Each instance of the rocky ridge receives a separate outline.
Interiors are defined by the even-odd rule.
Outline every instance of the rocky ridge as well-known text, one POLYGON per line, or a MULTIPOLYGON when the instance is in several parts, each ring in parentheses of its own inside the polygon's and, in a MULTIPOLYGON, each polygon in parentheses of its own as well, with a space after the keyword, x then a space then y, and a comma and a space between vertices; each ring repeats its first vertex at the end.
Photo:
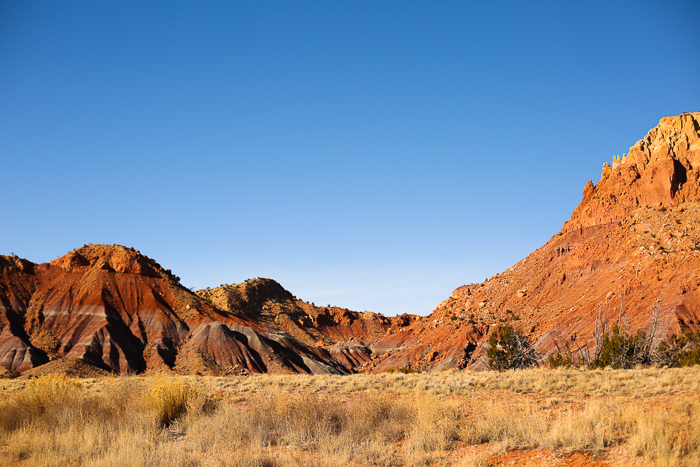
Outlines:
POLYGON ((543 360, 558 347, 590 348, 597 315, 615 319, 621 314, 632 330, 647 325, 654 309, 658 309, 668 325, 668 332, 700 328, 700 113, 686 113, 678 116, 665 118, 641 140, 631 147, 628 155, 614 157, 612 165, 605 162, 599 184, 588 183, 584 188, 583 199, 563 228, 543 246, 509 269, 481 283, 459 287, 424 320, 416 322, 397 335, 386 338, 386 346, 394 349, 364 366, 363 371, 384 371, 389 368, 404 367, 421 370, 442 369, 485 369, 484 346, 487 336, 505 322, 520 328, 531 336, 543 360))
POLYGON ((407 326, 418 320, 418 316, 405 314, 394 317, 387 317, 373 312, 359 312, 334 306, 321 307, 298 299, 272 279, 256 278, 242 283, 195 291, 197 295, 222 310, 250 318, 269 327, 281 331, 303 343, 323 347, 337 360, 347 367, 353 369, 372 360, 385 349, 374 347, 377 341, 389 333, 407 326))
MULTIPOLYGON (((336 351, 312 344, 308 338, 298 340, 282 330, 290 327, 277 327, 254 312, 258 303, 246 294, 238 305, 216 306, 211 294, 200 297, 182 286, 176 276, 136 250, 117 245, 87 245, 49 263, 38 264, 13 256, 0 256, 0 366, 9 371, 25 371, 49 362, 79 360, 100 369, 121 374, 166 371, 212 374, 285 373, 350 373, 354 367, 351 359, 336 351)), ((258 297, 264 306, 289 299, 289 293, 272 281, 267 281, 269 297, 258 297)), ((290 304, 281 305, 293 319, 304 306, 290 304)), ((320 339, 327 343, 328 336, 321 334, 320 339)))
POLYGON ((671 207, 700 200, 700 139, 699 134, 700 112, 662 118, 657 127, 650 130, 646 136, 630 148, 627 154, 614 157, 612 163, 604 163, 600 181, 594 185, 590 180, 585 187, 583 200, 574 211, 570 220, 564 224, 563 232, 567 232, 580 227, 588 227, 621 221, 627 219, 631 212, 640 206, 671 207))

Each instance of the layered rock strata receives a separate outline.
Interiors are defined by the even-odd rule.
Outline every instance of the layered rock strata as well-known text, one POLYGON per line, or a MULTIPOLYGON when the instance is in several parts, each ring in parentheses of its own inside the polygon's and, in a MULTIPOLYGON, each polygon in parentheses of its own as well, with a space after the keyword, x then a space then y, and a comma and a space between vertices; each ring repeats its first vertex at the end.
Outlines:
MULTIPOLYGON (((283 330, 295 331, 291 326, 274 326, 253 313, 257 302, 246 302, 237 307, 218 308, 212 301, 202 298, 183 287, 172 273, 135 250, 117 245, 87 245, 49 263, 38 264, 13 256, 0 256, 0 365, 9 371, 24 371, 51 361, 76 359, 102 369, 120 374, 165 371, 218 374, 278 373, 341 374, 352 372, 356 362, 352 357, 352 347, 339 352, 311 343, 307 332, 301 342, 283 330)), ((260 303, 275 304, 274 298, 288 298, 289 293, 275 283, 282 296, 262 298, 260 303)), ((289 319, 296 319, 300 312, 292 306, 289 319)))

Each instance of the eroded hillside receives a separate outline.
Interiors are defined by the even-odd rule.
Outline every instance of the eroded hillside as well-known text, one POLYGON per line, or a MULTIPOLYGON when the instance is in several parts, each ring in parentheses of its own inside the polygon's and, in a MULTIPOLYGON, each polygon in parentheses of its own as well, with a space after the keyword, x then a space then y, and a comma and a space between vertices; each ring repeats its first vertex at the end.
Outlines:
POLYGON ((506 322, 522 329, 532 337, 543 358, 557 346, 577 348, 591 344, 597 313, 617 319, 621 310, 632 329, 646 325, 656 307, 672 332, 682 328, 697 329, 700 324, 700 112, 664 118, 647 136, 630 148, 629 154, 614 158, 612 165, 605 163, 599 184, 585 185, 583 200, 563 227, 549 242, 512 267, 480 284, 471 284, 457 288, 450 297, 438 305, 429 317, 388 338, 396 349, 365 366, 366 371, 383 371, 389 368, 408 367, 417 369, 484 368, 482 345, 489 334, 506 322))
POLYGON ((164 371, 217 374, 286 373, 342 374, 354 371, 347 359, 337 360, 328 349, 300 341, 239 308, 221 309, 183 287, 171 272, 133 249, 117 245, 87 245, 49 263, 37 264, 12 256, 0 256, 0 366, 10 371, 24 371, 49 362, 81 360, 101 369, 123 374, 164 371))

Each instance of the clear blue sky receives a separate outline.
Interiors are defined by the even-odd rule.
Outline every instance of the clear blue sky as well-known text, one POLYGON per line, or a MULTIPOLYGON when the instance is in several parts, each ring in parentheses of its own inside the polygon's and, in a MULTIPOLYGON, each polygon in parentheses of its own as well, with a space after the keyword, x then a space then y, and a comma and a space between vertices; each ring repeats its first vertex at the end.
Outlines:
POLYGON ((427 314, 461 284, 478 282, 509 267, 555 235, 580 200, 586 180, 598 181, 603 163, 624 152, 664 116, 700 109, 700 6, 697 1, 653 1, 533 2, 323 1, 251 2, 5 1, 0 4, 0 254, 12 252, 36 262, 50 261, 86 243, 116 243, 135 247, 181 276, 185 286, 200 288, 242 281, 250 277, 272 277, 301 299, 391 315, 404 312, 427 314))

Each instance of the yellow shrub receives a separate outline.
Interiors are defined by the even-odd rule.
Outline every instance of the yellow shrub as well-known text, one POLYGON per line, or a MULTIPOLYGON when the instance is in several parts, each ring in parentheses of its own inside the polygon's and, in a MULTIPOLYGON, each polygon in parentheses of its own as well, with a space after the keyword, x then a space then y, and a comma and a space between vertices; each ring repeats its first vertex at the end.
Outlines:
POLYGON ((147 396, 149 405, 156 411, 161 425, 168 425, 187 412, 188 405, 199 396, 197 390, 187 383, 179 381, 161 381, 153 385, 149 390, 147 396))
POLYGON ((47 408, 58 403, 64 404, 68 400, 75 398, 82 390, 80 383, 68 378, 63 374, 51 374, 28 380, 26 385, 23 391, 18 394, 15 399, 18 405, 26 411, 35 414, 41 414, 45 412, 47 408))

